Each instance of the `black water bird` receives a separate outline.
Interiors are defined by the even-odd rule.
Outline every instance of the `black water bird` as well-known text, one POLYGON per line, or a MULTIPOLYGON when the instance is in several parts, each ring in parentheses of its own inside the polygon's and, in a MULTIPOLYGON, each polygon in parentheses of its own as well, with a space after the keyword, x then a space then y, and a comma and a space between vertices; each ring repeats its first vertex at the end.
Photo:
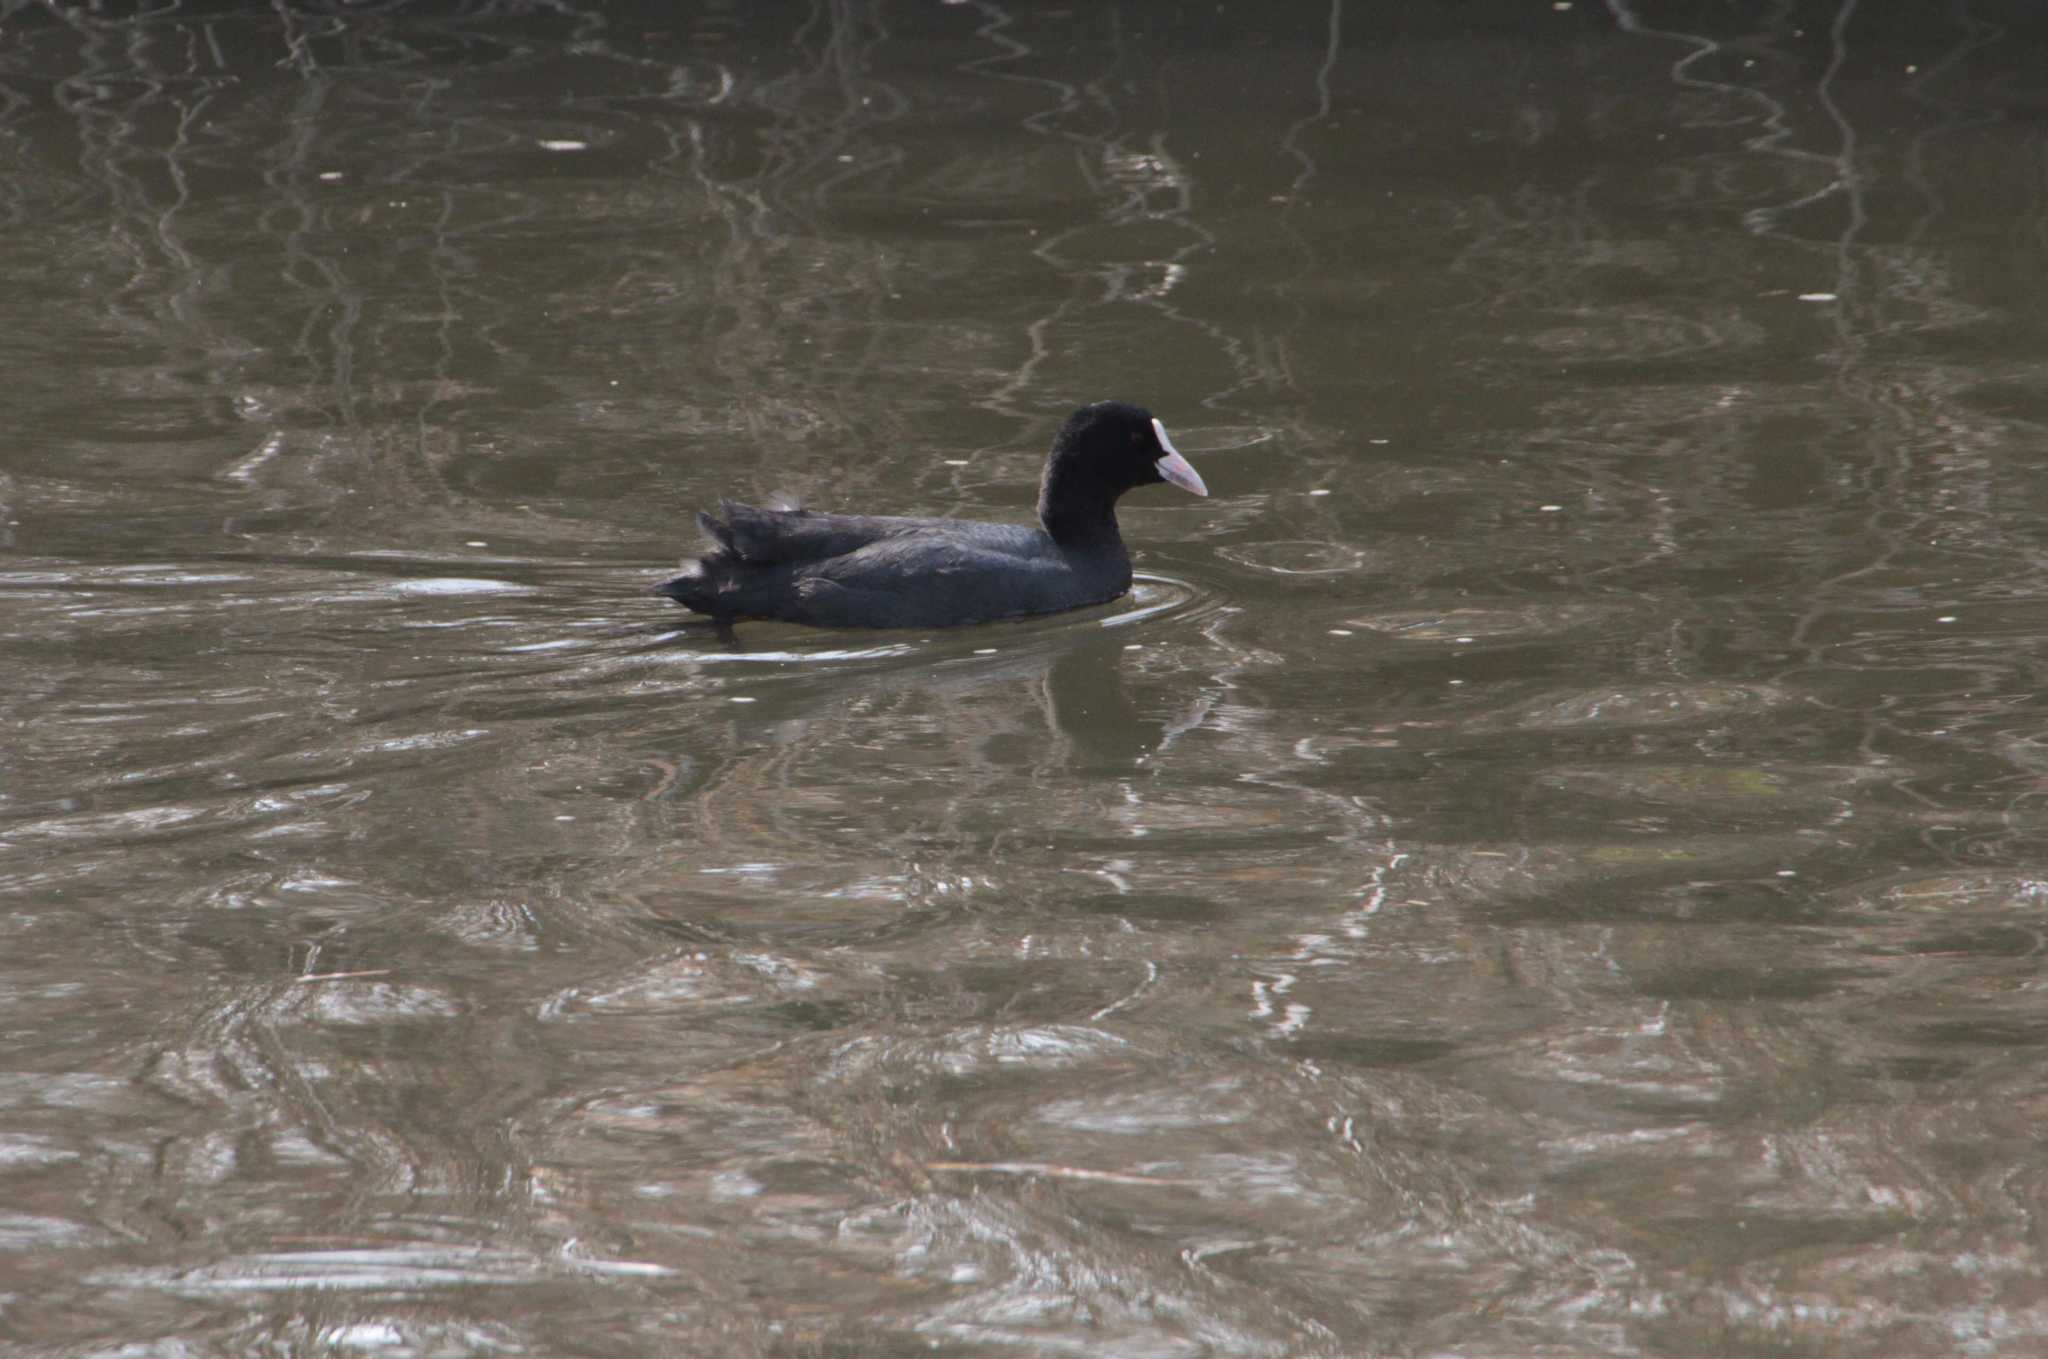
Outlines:
POLYGON ((1140 406, 1110 400, 1078 409, 1059 430, 1046 463, 1037 504, 1039 526, 938 518, 865 516, 763 508, 724 501, 718 516, 700 512, 697 520, 716 545, 657 591, 727 627, 737 620, 772 619, 823 627, 912 628, 953 626, 1068 610, 1115 600, 1131 586, 1130 562, 1113 513, 1117 498, 1135 487, 1165 482, 1206 497, 1204 481, 1173 446, 1161 422, 1140 406))

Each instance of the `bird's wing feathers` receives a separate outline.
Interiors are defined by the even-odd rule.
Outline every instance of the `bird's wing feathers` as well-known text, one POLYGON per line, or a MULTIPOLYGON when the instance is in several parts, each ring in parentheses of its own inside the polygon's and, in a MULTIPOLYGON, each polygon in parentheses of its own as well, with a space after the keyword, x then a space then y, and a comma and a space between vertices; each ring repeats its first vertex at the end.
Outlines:
POLYGON ((754 566, 816 562, 840 556, 912 530, 919 521, 899 518, 829 514, 760 507, 722 500, 718 517, 700 512, 699 524, 718 546, 715 553, 754 566))

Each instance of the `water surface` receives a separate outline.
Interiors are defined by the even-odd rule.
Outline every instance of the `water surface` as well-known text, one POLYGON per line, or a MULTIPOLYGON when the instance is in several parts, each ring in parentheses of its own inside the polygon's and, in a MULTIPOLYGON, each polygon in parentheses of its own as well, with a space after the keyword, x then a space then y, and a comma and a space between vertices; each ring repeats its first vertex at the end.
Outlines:
POLYGON ((33 1354, 2035 1355, 2048 1343, 2043 1170, 2048 713, 2039 692, 2048 591, 2041 23, 2028 6, 1712 5, 244 5, 195 1, 150 9, 0 3, 0 724, 0 1340, 33 1354), (1142 577, 1131 599, 1071 616, 950 632, 850 634, 748 624, 730 644, 644 592, 694 541, 689 514, 725 493, 871 511, 1026 517, 1046 440, 1074 404, 1113 395, 1147 403, 1210 483, 1210 500, 1139 491, 1123 513, 1142 577))

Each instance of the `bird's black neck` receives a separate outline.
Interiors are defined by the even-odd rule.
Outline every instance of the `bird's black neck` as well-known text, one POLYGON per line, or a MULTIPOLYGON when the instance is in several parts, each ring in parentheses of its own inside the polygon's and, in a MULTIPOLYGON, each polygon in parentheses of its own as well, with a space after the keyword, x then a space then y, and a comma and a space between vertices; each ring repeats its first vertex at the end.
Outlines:
POLYGON ((1042 485, 1037 505, 1038 516, 1047 533, 1061 548, 1071 551, 1116 551, 1122 549, 1122 542, 1114 511, 1115 495, 1107 487, 1091 483, 1076 484, 1081 480, 1071 476, 1056 476, 1057 467, 1050 469, 1042 485))

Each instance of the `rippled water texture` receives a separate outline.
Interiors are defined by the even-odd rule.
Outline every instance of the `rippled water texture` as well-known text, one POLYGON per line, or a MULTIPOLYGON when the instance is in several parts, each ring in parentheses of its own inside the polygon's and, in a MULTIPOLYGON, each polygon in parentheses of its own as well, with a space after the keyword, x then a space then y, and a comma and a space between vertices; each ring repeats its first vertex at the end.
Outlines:
POLYGON ((35 1355, 1168 1356, 2035 1356, 2048 1352, 2048 971, 2047 179, 2039 6, 2004 3, 997 4, 0 3, 0 1248, 0 1350, 35 1355), (1026 517, 1048 437, 1073 404, 1114 394, 1155 408, 1215 494, 1147 488, 1125 502, 1141 580, 1132 598, 1071 616, 934 634, 706 628, 646 591, 696 540, 690 514, 724 494, 872 511, 1026 517))

